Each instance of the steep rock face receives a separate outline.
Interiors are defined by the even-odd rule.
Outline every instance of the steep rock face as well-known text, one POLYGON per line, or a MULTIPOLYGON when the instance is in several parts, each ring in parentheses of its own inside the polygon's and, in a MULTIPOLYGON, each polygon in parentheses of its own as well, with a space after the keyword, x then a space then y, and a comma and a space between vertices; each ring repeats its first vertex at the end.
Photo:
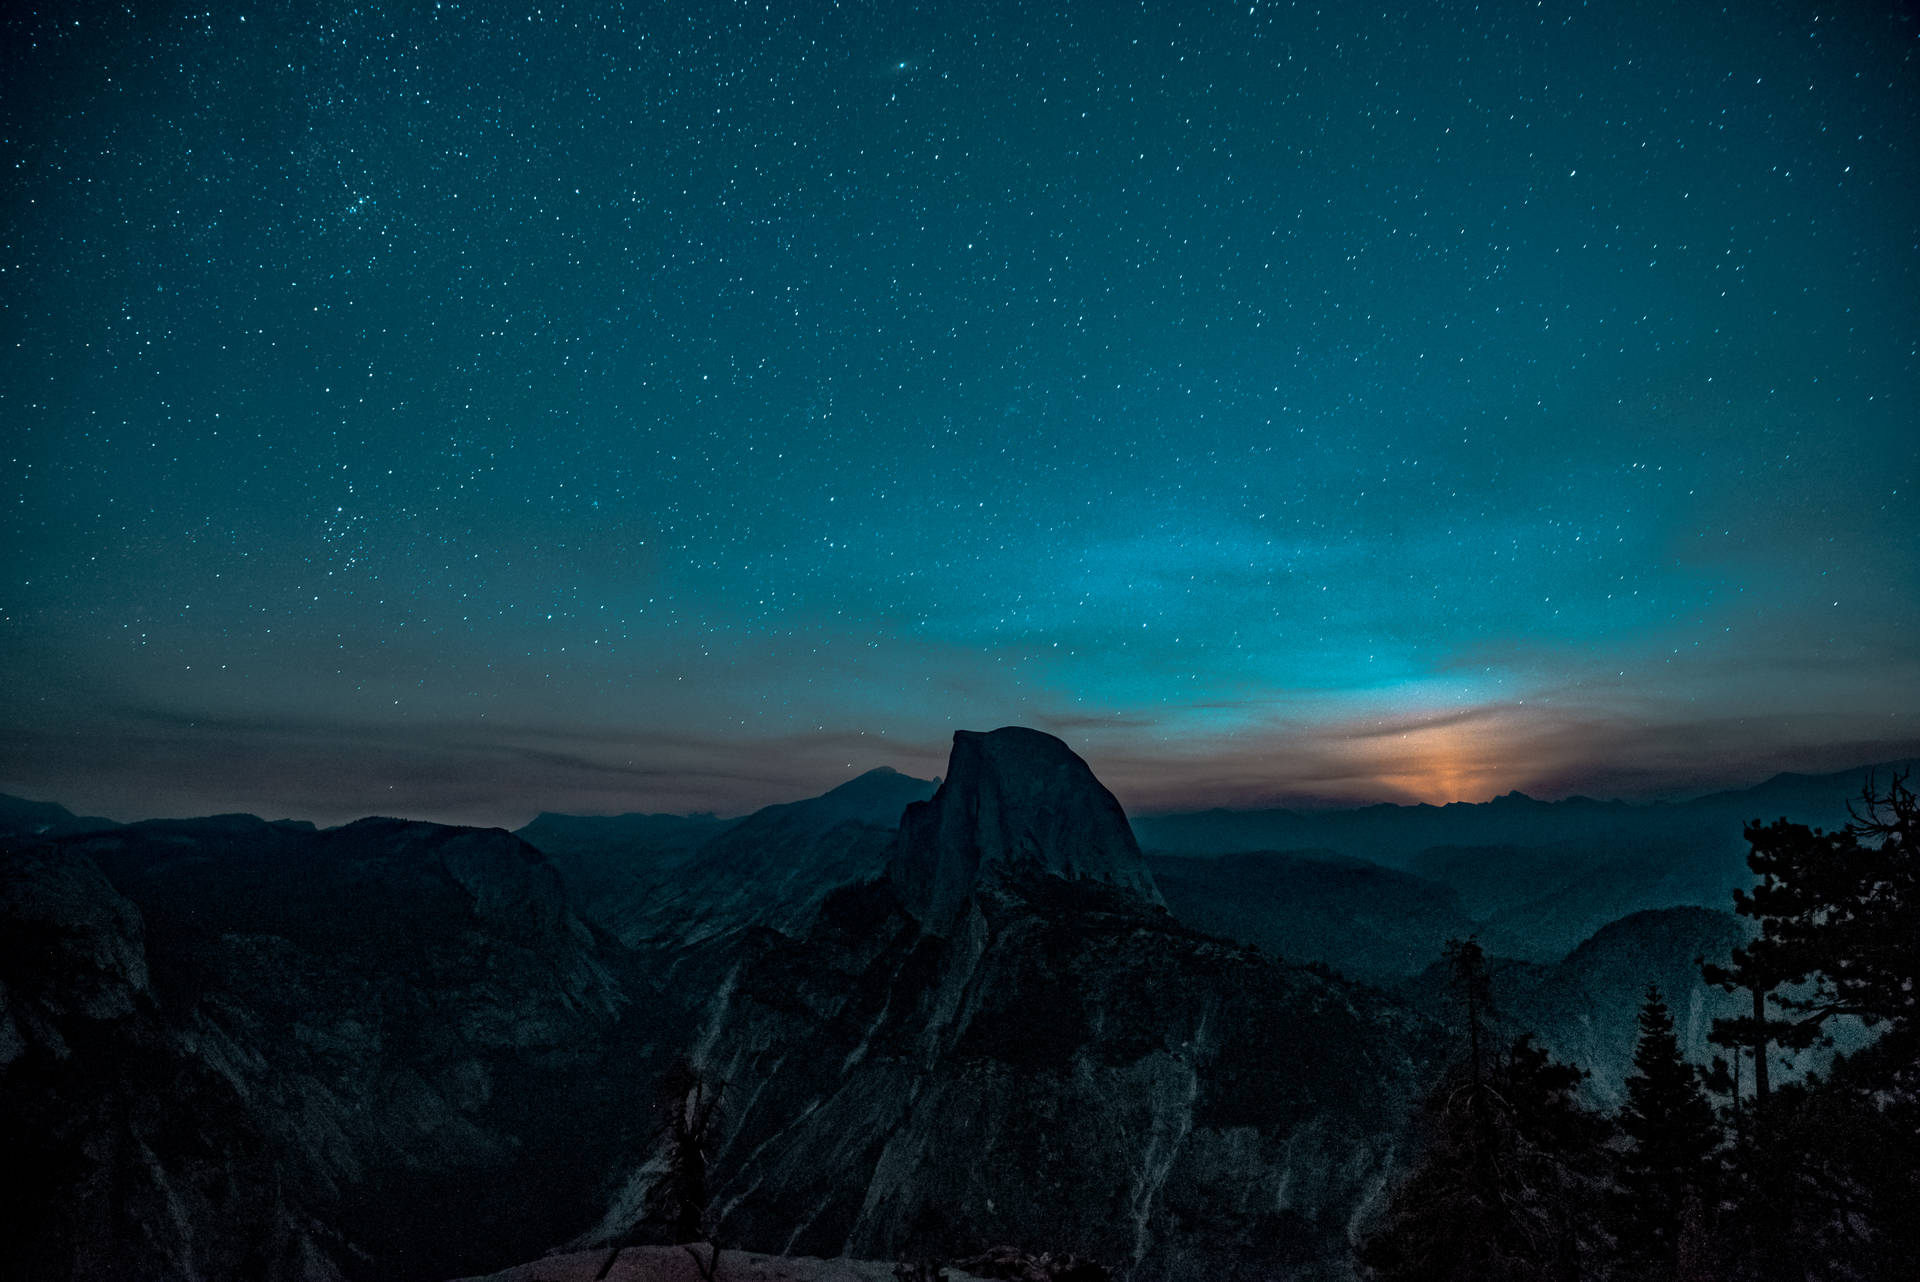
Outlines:
MULTIPOLYGON (((882 880, 832 896, 805 940, 766 939, 723 988, 698 1051, 703 1068, 726 1085, 725 1134, 712 1163, 722 1238, 746 1248, 793 1255, 957 1258, 1001 1242, 1091 1255, 1136 1278, 1345 1277, 1346 1233, 1385 1183, 1399 1134, 1439 1047, 1431 1025, 1377 994, 1191 931, 1129 890, 1014 871, 975 892, 944 936, 925 933, 882 880)), ((650 1171, 639 1172, 600 1229, 610 1239, 637 1215, 650 1171)))
POLYGON ((1057 738, 1020 726, 985 732, 956 731, 947 778, 931 800, 907 807, 888 873, 904 906, 931 931, 944 931, 978 886, 1007 872, 1040 873, 1071 880, 1093 880, 1134 893, 1151 904, 1162 902, 1122 808, 1082 759, 1057 738))
POLYGON ((149 984, 144 920, 89 861, 44 846, 0 848, 0 1150, 11 1177, 0 1203, 0 1276, 51 1280, 123 1276, 167 1281, 246 1276, 270 1282, 338 1282, 329 1233, 288 1198, 270 1140, 232 1079, 182 1046, 166 1027, 149 984))
MULTIPOLYGON (((1636 912, 1601 928, 1555 965, 1534 973, 1536 984, 1515 983, 1514 1013, 1540 1027, 1543 1041, 1561 1057, 1590 1068, 1589 1095, 1606 1108, 1621 1102, 1637 1033, 1637 1019, 1648 983, 1658 986, 1673 1015, 1682 1053, 1690 1062, 1703 1066, 1726 1051, 1707 1040, 1714 1020, 1750 1014, 1750 1000, 1744 992, 1731 994, 1702 982, 1699 960, 1725 966, 1732 951, 1753 938, 1753 922, 1716 909, 1680 907, 1636 912)), ((1873 1039, 1854 1017, 1836 1017, 1824 1026, 1834 1045, 1791 1054, 1776 1049, 1770 1058, 1775 1082, 1791 1081, 1809 1072, 1826 1073, 1835 1053, 1855 1051, 1873 1039)), ((1783 992, 1801 998, 1810 997, 1810 985, 1788 986, 1783 992)), ((1528 972, 1522 967, 1513 978, 1522 982, 1528 972)))
MULTIPOLYGON (((606 1248, 580 1252, 560 1252, 482 1278, 460 1279, 455 1282, 705 1282, 703 1268, 707 1261, 683 1246, 625 1246, 614 1259, 606 1248)), ((898 1262, 772 1256, 727 1248, 721 1252, 717 1276, 724 1279, 757 1282, 896 1282, 898 1262)), ((980 1276, 949 1267, 942 1271, 948 1282, 988 1282, 980 1276)), ((706 1257, 706 1247, 697 1247, 698 1255, 706 1257)))
POLYGON ((559 875, 534 850, 506 833, 373 819, 331 831, 227 817, 129 826, 8 855, 0 936, 48 935, 54 945, 6 952, 6 1022, 20 1047, 0 1069, 0 1097, 9 1127, 40 1148, 86 1155, 79 1167, 55 1163, 45 1182, 57 1210, 25 1242, 56 1260, 84 1242, 72 1275, 314 1277, 443 1275, 537 1251, 578 1230, 598 1199, 597 1184, 644 1122, 628 1106, 647 1080, 653 1021, 636 1014, 614 952, 570 911, 559 875))
MULTIPOLYGON (((145 951, 145 924, 134 904, 119 895, 91 863, 61 859, 50 847, 11 852, 0 869, 0 920, 9 924, 6 959, 15 982, 32 984, 40 990, 45 1015, 57 1018, 76 1016, 102 1022, 133 1013, 149 990, 145 951)), ((7 1047, 22 1040, 9 1009, 0 1026, 0 1067, 13 1061, 7 1047)))
MULTIPOLYGON (((1725 965, 1731 951, 1751 939, 1751 925, 1727 912, 1693 906, 1638 911, 1602 927, 1562 958, 1547 964, 1499 957, 1490 966, 1496 1022, 1507 1036, 1530 1031, 1554 1056, 1590 1072, 1582 1090, 1592 1104, 1610 1111, 1621 1103, 1637 1037, 1637 1018, 1649 984, 1658 986, 1674 1016, 1682 1055, 1703 1067, 1717 1051, 1706 1039, 1714 1019, 1742 1014, 1740 1000, 1702 982, 1698 959, 1725 965)), ((1401 989, 1416 1006, 1457 1017, 1456 1000, 1445 962, 1438 962, 1401 989)), ((1789 1073, 1786 1062, 1776 1061, 1783 1078, 1789 1073)))
POLYGON ((1638 1032, 1638 1016, 1648 984, 1659 986, 1674 1016, 1682 1055, 1703 1067, 1717 1051, 1706 1039, 1714 1019, 1742 1014, 1739 997, 1705 985, 1699 971, 1700 958, 1725 966, 1731 951, 1751 939, 1751 924, 1726 912, 1696 906, 1639 911, 1603 927, 1542 975, 1537 987, 1515 993, 1515 1015, 1541 1028, 1542 1040, 1557 1056, 1589 1068, 1588 1094, 1606 1108, 1616 1107, 1622 1100, 1638 1032))
MULTIPOLYGON (((744 1248, 795 1255, 958 1258, 1000 1243, 1088 1254, 1138 1278, 1346 1277, 1348 1231, 1383 1188, 1401 1129, 1440 1049, 1435 1027, 1393 999, 1320 972, 1288 966, 1176 922, 1162 906, 1117 803, 1063 743, 1029 730, 957 735, 950 774, 932 801, 909 806, 887 875, 833 892, 802 936, 760 929, 742 935, 693 1051, 698 1066, 725 1086, 722 1133, 711 1167, 721 1237, 744 1248)), ((659 1158, 635 1172, 593 1236, 618 1240, 639 1218, 659 1158)))

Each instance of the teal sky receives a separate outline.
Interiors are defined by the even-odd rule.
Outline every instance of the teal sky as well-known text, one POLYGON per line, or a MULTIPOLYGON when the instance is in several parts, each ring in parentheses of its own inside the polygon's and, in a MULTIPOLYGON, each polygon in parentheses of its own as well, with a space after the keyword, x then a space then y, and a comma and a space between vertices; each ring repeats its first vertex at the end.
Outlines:
POLYGON ((0 84, 0 421, 7 467, 0 493, 0 788, 117 816, 241 809, 335 820, 373 811, 517 824, 537 810, 740 810, 817 791, 876 764, 936 774, 952 729, 1027 723, 1067 737, 1130 807, 1589 793, 1654 797, 1911 753, 1920 741, 1920 413, 1920 22, 1901 5, 1425 4, 1399 15, 1318 5, 316 5, 43 9, 6 18, 0 84))

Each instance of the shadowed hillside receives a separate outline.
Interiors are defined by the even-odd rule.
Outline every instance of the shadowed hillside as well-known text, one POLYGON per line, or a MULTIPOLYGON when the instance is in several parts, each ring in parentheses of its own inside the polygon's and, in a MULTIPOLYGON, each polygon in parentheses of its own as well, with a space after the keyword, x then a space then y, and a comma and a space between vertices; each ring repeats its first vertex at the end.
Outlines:
POLYGON ((570 911, 556 870, 508 833, 373 819, 330 831, 230 815, 202 821, 160 821, 8 849, 0 857, 6 1036, 0 1038, 0 1113, 11 1152, 46 1157, 5 1241, 43 1276, 427 1277, 542 1248, 590 1220, 598 1181, 631 1127, 624 1101, 646 1080, 647 988, 622 978, 623 960, 570 911))

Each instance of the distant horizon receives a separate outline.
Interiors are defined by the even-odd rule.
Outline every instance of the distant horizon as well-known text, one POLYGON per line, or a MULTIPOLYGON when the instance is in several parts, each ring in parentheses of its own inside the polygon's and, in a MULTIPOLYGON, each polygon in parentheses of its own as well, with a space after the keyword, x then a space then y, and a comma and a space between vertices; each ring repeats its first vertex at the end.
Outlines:
MULTIPOLYGON (((1739 772, 1708 773, 1635 795, 1612 794, 1571 783, 1550 790, 1517 785, 1474 796, 1430 799, 1400 795, 1337 795, 1275 792, 1238 799, 1199 799, 1186 803, 1135 805, 1093 757, 1087 757, 1097 777, 1117 796, 1130 819, 1224 811, 1290 810, 1302 813, 1326 813, 1386 805, 1405 807, 1486 804, 1516 793, 1536 801, 1555 803, 1579 798, 1632 805, 1674 804, 1754 788, 1782 775, 1822 777, 1857 773, 1920 760, 1920 741, 1857 746, 1853 756, 1842 750, 1785 754, 1772 765, 1739 772)), ((796 784, 799 790, 736 808, 634 804, 599 809, 542 803, 504 815, 410 806, 368 807, 287 806, 253 803, 221 804, 210 789, 205 804, 187 802, 144 809, 136 802, 62 795, 12 778, 0 784, 0 793, 29 801, 57 804, 75 815, 129 823, 158 819, 194 819, 226 814, 249 814, 268 821, 305 821, 326 829, 368 818, 388 818, 463 826, 517 830, 544 813, 584 818, 611 818, 631 815, 710 816, 720 820, 740 819, 768 806, 812 799, 874 770, 887 769, 932 782, 944 776, 946 763, 942 752, 937 769, 908 768, 893 760, 848 765, 844 774, 818 785, 796 784)), ((1120 762, 1123 769, 1138 768, 1142 763, 1131 759, 1120 762)), ((1621 771, 1622 777, 1645 777, 1621 771)))

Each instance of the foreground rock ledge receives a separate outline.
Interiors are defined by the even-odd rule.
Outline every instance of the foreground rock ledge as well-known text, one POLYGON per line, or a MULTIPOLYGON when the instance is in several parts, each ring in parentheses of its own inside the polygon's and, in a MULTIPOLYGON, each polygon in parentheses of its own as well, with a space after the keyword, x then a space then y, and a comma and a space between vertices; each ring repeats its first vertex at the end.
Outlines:
MULTIPOLYGON (((779 1256, 724 1250, 715 1282, 894 1282, 895 1262, 779 1256)), ((638 1246, 623 1248, 604 1282, 704 1282, 690 1255, 684 1247, 638 1246)), ((457 1282, 594 1282, 607 1264, 610 1248, 551 1256, 479 1278, 461 1279, 457 1282)), ((982 1282, 972 1275, 948 1267, 945 1273, 950 1282, 982 1282)), ((708 1258, 706 1246, 696 1246, 703 1264, 708 1258)))

